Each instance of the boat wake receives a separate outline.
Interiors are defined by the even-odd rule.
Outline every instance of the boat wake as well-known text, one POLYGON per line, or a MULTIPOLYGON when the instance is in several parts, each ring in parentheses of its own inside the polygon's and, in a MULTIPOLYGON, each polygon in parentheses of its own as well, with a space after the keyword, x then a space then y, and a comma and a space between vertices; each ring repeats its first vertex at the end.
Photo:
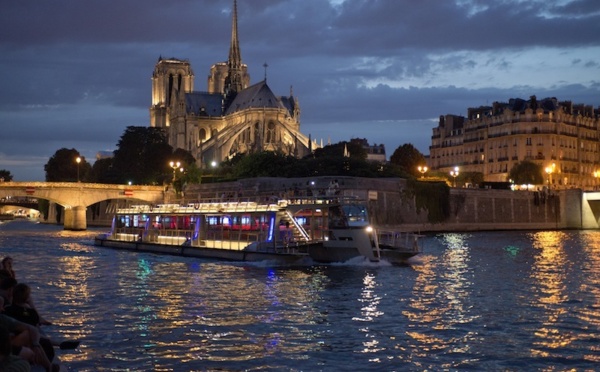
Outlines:
POLYGON ((358 256, 348 260, 348 261, 336 263, 332 263, 326 264, 332 266, 350 266, 373 267, 385 267, 394 266, 390 262, 383 259, 381 261, 377 262, 370 261, 367 257, 358 256))

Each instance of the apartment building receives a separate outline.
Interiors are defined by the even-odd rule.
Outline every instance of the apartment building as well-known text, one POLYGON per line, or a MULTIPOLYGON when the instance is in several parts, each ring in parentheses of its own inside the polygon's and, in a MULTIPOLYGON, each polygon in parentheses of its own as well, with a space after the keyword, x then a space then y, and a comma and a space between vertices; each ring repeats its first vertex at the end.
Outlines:
POLYGON ((538 164, 547 172, 543 175, 553 188, 574 188, 595 189, 600 185, 600 144, 599 140, 600 120, 600 109, 596 109, 592 106, 549 98, 538 100, 534 95, 528 100, 513 98, 506 103, 494 102, 492 106, 483 106, 476 108, 469 108, 467 117, 452 115, 440 116, 438 127, 434 128, 430 148, 429 167, 433 170, 449 172, 458 166, 461 172, 481 172, 486 182, 504 182, 509 181, 508 175, 513 166, 522 161, 528 160, 538 164))

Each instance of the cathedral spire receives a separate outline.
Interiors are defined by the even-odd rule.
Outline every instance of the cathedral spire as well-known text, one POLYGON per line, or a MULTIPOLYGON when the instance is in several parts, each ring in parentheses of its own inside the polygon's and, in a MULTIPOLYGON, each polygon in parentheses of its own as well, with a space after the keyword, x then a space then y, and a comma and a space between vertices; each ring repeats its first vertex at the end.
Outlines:
POLYGON ((226 81, 226 88, 227 92, 236 93, 243 89, 242 82, 242 66, 241 55, 239 45, 237 21, 237 0, 234 0, 232 19, 232 31, 230 48, 229 53, 229 57, 227 62, 228 68, 228 75, 226 81))

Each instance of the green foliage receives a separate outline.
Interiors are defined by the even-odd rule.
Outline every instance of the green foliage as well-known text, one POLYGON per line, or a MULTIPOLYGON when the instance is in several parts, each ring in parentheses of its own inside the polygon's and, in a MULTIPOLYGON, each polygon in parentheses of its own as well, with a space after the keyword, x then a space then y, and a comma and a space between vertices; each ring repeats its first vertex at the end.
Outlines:
POLYGON ((129 126, 121 137, 114 152, 112 168, 115 183, 124 183, 131 182, 134 184, 162 184, 170 181, 172 176, 172 169, 169 165, 169 161, 173 153, 172 147, 168 144, 166 136, 162 128, 129 126))
POLYGON ((419 176, 418 166, 421 166, 426 164, 425 158, 412 144, 408 143, 401 146, 396 149, 390 158, 390 162, 397 165, 405 172, 414 176, 419 176))
POLYGON ((479 185, 484 182, 484 177, 482 172, 460 172, 458 177, 457 178, 457 183, 462 183, 464 184, 469 183, 473 185, 479 185))
POLYGON ((450 215, 450 189, 446 183, 442 182, 423 182, 412 180, 408 181, 408 192, 415 196, 415 202, 417 211, 426 210, 428 213, 428 221, 431 223, 440 223, 446 220, 450 215))
POLYGON ((9 182, 13 180, 13 177, 10 171, 4 169, 0 169, 0 180, 3 182, 9 182))
POLYGON ((44 167, 47 182, 78 182, 78 175, 80 181, 86 181, 88 175, 91 171, 91 166, 85 159, 85 157, 81 156, 77 150, 72 149, 60 148, 48 161, 44 167), (75 161, 78 157, 82 160, 79 164, 75 161))
POLYGON ((509 178, 513 180, 515 184, 521 185, 522 184, 530 184, 535 185, 544 183, 544 179, 541 166, 535 163, 525 160, 515 164, 509 173, 509 178))
POLYGON ((96 160, 91 169, 89 176, 89 182, 102 183, 116 183, 115 178, 112 172, 112 168, 113 158, 104 158, 96 160))
POLYGON ((173 161, 180 161, 183 166, 183 167, 187 169, 191 164, 195 164, 196 161, 194 157, 190 152, 180 148, 176 148, 171 157, 173 161))
POLYGON ((236 163, 232 170, 232 177, 237 178, 266 177, 278 177, 283 176, 285 177, 290 174, 298 161, 297 159, 291 156, 276 152, 266 151, 251 154, 236 159, 236 163))
POLYGON ((292 156, 270 151, 247 154, 238 154, 233 158, 219 165, 218 174, 219 179, 226 180, 259 177, 296 177, 329 176, 383 177, 401 177, 406 175, 401 169, 392 164, 383 164, 366 160, 367 154, 359 142, 341 142, 337 144, 318 149, 312 154, 302 159, 297 159, 292 156), (344 148, 348 149, 349 156, 344 156, 344 148))

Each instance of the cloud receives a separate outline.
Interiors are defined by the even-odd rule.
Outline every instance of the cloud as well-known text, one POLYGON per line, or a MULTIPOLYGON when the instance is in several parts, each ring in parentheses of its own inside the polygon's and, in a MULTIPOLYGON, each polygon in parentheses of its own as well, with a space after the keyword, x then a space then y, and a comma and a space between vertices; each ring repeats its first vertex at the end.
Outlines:
MULTIPOLYGON (((239 0, 238 11, 242 59, 248 65, 253 83, 264 78, 265 70, 269 84, 276 94, 287 95, 292 91, 302 105, 301 131, 336 142, 355 136, 386 145, 388 154, 407 141, 427 154, 432 128, 441 114, 465 114, 467 109, 514 97, 555 96, 562 100, 595 105, 599 104, 600 6, 596 0, 554 1, 414 0, 239 0)), ((91 160, 97 151, 113 149, 127 125, 148 125, 151 90, 151 75, 158 56, 189 59, 195 74, 195 90, 205 90, 210 65, 227 59, 230 37, 232 0, 131 0, 109 3, 98 0, 75 1, 57 0, 49 2, 5 2, 0 13, 0 69, 3 83, 0 90, 0 151, 6 155, 0 159, 0 168, 13 167, 12 173, 25 172, 25 163, 12 163, 18 156, 41 165, 30 177, 43 178, 43 164, 60 147, 75 148, 91 160)))

